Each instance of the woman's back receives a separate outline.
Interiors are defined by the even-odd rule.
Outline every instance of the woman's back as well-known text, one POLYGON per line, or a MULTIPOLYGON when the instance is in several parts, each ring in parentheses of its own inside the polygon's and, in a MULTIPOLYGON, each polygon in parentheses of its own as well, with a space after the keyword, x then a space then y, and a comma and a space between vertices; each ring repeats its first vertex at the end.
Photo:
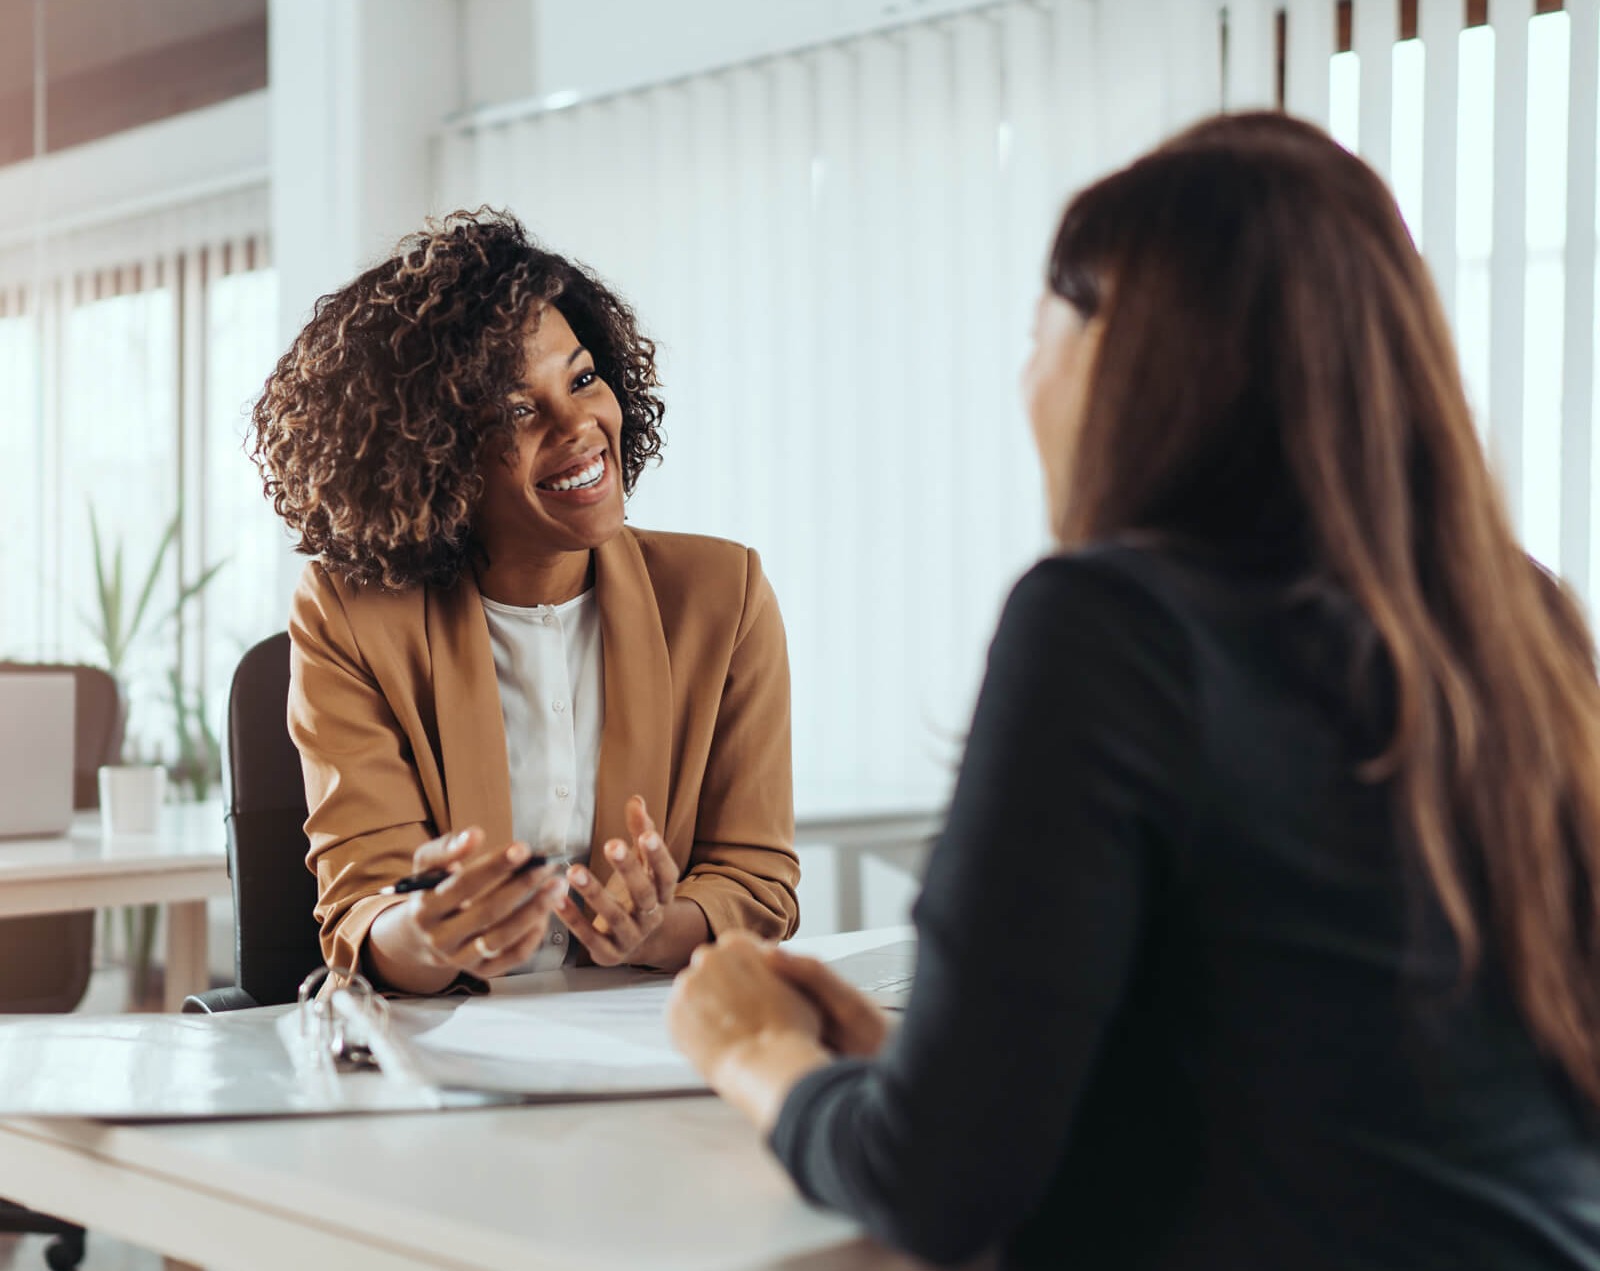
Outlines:
POLYGON ((1600 1152, 1560 1074, 1540 1058, 1491 961, 1463 994, 1449 929, 1421 886, 1408 886, 1388 788, 1356 775, 1387 723, 1380 673, 1352 692, 1343 670, 1363 633, 1347 608, 1309 598, 1298 604, 1270 573, 1204 566, 1121 545, 1043 562, 1021 583, 1002 621, 946 835, 936 849, 919 909, 919 983, 901 1036, 863 1081, 839 1063, 803 1081, 786 1105, 773 1143, 812 1194, 871 1215, 875 1191, 889 1238, 938 1257, 970 1252, 970 1233, 1011 1209, 1008 1265, 1134 1268, 1600 1268, 1600 1152), (989 1091, 958 1109, 952 1089, 989 1091))
MULTIPOLYGON (((1090 553, 1084 564, 1138 579, 1181 628, 1190 658, 1197 757, 1187 795, 1187 831, 1171 848, 1145 988, 1133 1004, 1167 1040, 1108 1049, 1086 1106, 1112 1136, 1126 1133, 1140 1096, 1127 1079, 1150 1054, 1169 1068, 1187 1178, 1176 1178, 1174 1241, 1161 1266, 1315 1266, 1319 1253, 1337 1266, 1600 1266, 1600 1151, 1564 1078, 1538 1054, 1492 958, 1464 991, 1452 933, 1398 840, 1391 790, 1357 775, 1391 726, 1382 670, 1376 663, 1352 682, 1349 662, 1367 634, 1356 610, 1324 595, 1293 597, 1271 573, 1203 566, 1152 552, 1115 548, 1090 553)), ((1092 1139, 1078 1138, 1071 1154, 1094 1176, 1092 1139)), ((1161 1153, 1161 1127, 1151 1123, 1148 1150, 1161 1153)))

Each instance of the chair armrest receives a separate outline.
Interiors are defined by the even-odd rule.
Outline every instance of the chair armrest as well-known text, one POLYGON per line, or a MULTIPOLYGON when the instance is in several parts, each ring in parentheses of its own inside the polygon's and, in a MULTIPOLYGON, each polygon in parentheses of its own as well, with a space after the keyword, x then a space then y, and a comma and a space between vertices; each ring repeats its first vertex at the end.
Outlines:
POLYGON ((256 1007, 258 1004, 252 996, 235 985, 213 989, 186 997, 181 1008, 182 1013, 219 1013, 256 1007))

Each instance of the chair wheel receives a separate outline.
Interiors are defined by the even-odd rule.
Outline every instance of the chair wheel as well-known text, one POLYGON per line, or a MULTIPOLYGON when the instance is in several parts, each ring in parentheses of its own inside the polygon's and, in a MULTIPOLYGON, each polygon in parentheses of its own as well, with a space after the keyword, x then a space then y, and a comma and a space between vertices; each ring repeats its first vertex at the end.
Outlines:
POLYGON ((75 1271, 84 1259, 86 1234, 82 1228, 64 1233, 49 1243, 44 1250, 44 1259, 51 1271, 75 1271))

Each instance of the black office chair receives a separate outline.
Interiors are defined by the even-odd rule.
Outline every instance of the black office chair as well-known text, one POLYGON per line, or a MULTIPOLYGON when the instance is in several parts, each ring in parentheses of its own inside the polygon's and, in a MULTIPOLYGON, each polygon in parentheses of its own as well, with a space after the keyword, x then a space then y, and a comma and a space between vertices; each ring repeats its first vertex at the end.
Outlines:
MULTIPOLYGON (((73 1011, 83 999, 93 967, 94 910, 0 920, 0 1013, 63 1013, 73 1011)), ((126 713, 117 681, 106 670, 88 665, 0 662, 0 673, 71 673, 75 684, 73 804, 79 810, 98 808, 98 768, 121 757, 126 713)), ((49 1235, 55 1237, 45 1249, 45 1262, 56 1271, 72 1271, 85 1257, 86 1235, 82 1227, 0 1199, 0 1233, 49 1235)))
POLYGON ((229 697, 226 748, 228 858, 235 912, 236 985, 188 997, 182 1006, 185 1013, 211 1013, 294 1001, 303 978, 323 964, 314 909, 317 898, 316 880, 304 863, 309 846, 304 830, 307 808, 299 755, 287 731, 290 642, 285 632, 260 641, 243 656, 235 672, 229 697))

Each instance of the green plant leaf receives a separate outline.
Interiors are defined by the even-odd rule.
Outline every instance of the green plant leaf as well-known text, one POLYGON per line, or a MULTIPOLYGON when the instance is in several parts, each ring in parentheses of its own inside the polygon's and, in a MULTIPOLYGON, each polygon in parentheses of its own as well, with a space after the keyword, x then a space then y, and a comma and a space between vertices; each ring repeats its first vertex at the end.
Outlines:
POLYGON ((221 568, 229 562, 227 557, 208 567, 198 578, 181 589, 178 599, 168 617, 175 616, 189 600, 200 594, 221 568))
POLYGON ((128 622, 125 640, 130 644, 140 629, 159 578, 163 564, 179 530, 180 518, 175 516, 168 525, 163 535, 142 586, 132 614, 128 622))
POLYGON ((118 674, 126 655, 127 643, 124 627, 123 599, 124 595, 124 543, 119 539, 115 545, 109 605, 107 609, 107 621, 108 625, 107 644, 108 653, 118 674))

